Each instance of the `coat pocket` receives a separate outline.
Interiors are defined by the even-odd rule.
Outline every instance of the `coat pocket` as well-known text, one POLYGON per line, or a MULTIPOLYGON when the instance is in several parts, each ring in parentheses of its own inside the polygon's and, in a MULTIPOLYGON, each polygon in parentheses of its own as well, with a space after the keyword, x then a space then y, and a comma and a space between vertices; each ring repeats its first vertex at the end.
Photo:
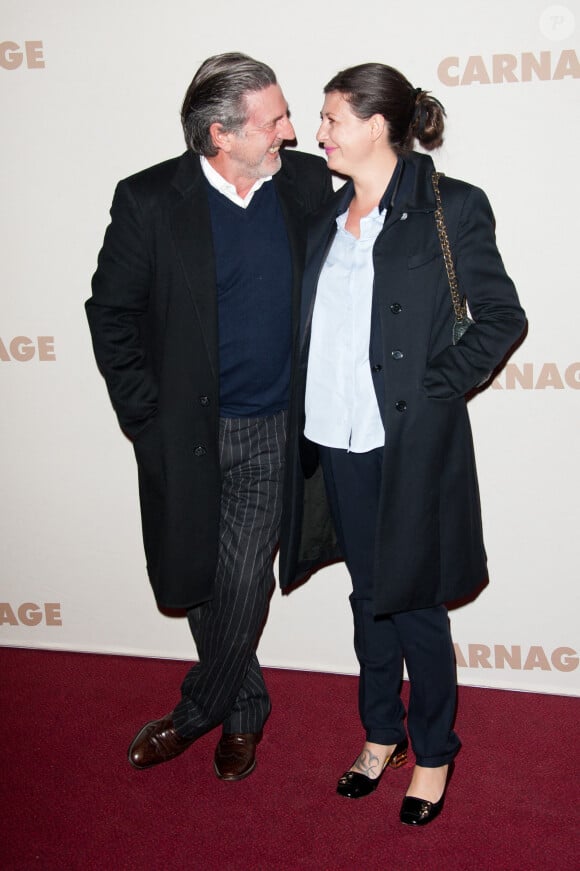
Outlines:
POLYGON ((138 435, 133 443, 136 458, 139 470, 139 479, 141 488, 151 488, 155 491, 162 491, 165 486, 165 474, 161 433, 158 418, 153 418, 138 435))
POLYGON ((409 269, 414 269, 427 264, 437 258, 441 259, 441 264, 443 264, 441 248, 438 242, 437 245, 430 245, 415 254, 409 255, 407 263, 409 269))

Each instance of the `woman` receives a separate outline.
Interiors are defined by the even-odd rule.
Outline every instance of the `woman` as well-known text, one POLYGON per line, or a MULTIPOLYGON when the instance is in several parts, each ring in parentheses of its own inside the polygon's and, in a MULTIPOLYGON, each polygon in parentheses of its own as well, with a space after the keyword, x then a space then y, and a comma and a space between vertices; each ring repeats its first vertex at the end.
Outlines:
POLYGON ((310 230, 292 403, 280 563, 281 586, 293 585, 326 561, 344 558, 351 575, 356 654, 360 665, 359 708, 366 739, 358 758, 338 781, 337 791, 346 797, 361 798, 375 790, 385 769, 405 764, 407 739, 399 690, 405 660, 411 685, 407 727, 417 761, 399 814, 402 823, 425 826, 441 812, 452 762, 461 744, 453 729, 456 700, 455 662, 445 603, 474 595, 487 575, 473 447, 465 396, 488 378, 522 333, 526 320, 495 244, 493 215, 484 192, 463 182, 442 176, 439 186, 460 293, 466 296, 474 323, 453 345, 453 307, 436 221, 432 158, 411 150, 416 139, 428 151, 442 144, 445 111, 439 102, 391 67, 371 62, 340 72, 327 84, 317 139, 324 147, 330 169, 350 179, 314 217, 310 230))

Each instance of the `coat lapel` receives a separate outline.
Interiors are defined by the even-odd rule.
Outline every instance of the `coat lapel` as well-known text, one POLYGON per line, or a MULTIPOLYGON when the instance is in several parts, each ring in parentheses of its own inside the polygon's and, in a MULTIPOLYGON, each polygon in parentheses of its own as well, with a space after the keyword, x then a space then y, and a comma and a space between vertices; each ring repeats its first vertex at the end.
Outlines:
POLYGON ((218 344, 217 295, 210 213, 199 158, 188 151, 182 157, 173 184, 180 196, 171 214, 171 228, 178 256, 192 303, 202 327, 202 333, 213 374, 217 378, 216 364, 218 344))
POLYGON ((321 270, 336 232, 336 218, 346 207, 353 195, 353 186, 349 181, 344 187, 340 189, 316 215, 309 228, 306 256, 306 264, 303 283, 300 319, 300 354, 307 352, 310 329, 318 281, 321 270))
POLYGON ((292 313, 293 339, 295 337, 299 322, 300 308, 301 287, 304 262, 305 238, 305 206, 299 196, 299 190, 295 176, 295 172, 292 166, 283 162, 281 170, 274 175, 273 179, 286 227, 290 249, 293 273, 292 278, 292 313))

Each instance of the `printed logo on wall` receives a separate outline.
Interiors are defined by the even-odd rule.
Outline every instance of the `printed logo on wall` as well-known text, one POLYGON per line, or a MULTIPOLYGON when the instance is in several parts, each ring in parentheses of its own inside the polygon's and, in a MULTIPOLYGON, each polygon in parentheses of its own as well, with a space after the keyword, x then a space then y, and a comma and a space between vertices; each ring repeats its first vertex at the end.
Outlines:
POLYGON ((561 390, 568 388, 580 390, 580 362, 573 362, 566 366, 561 366, 554 362, 546 362, 540 365, 529 362, 521 364, 509 362, 491 385, 491 389, 502 390, 513 390, 517 389, 532 390, 556 389, 561 390))
POLYGON ((12 605, 6 602, 0 602, 0 626, 8 625, 13 626, 19 626, 21 625, 31 627, 43 624, 47 626, 62 626, 61 603, 45 603, 39 604, 31 602, 25 602, 19 605, 12 605))
POLYGON ((558 647, 550 652, 543 647, 538 645, 523 647, 519 645, 506 646, 498 644, 464 644, 454 643, 457 664, 459 668, 482 669, 505 669, 530 671, 537 669, 544 671, 572 672, 578 668, 579 662, 579 656, 576 650, 567 646, 558 647))
MULTIPOLYGON (((580 63, 576 50, 567 48, 560 51, 543 50, 538 52, 524 51, 518 55, 509 53, 495 54, 485 57, 481 55, 471 55, 464 59, 459 56, 449 56, 442 59, 437 68, 438 79, 445 85, 451 87, 478 84, 497 84, 527 82, 534 80, 545 81, 558 81, 569 77, 580 78, 580 63)), ((561 5, 553 5, 546 8, 539 17, 538 26, 542 35, 553 42, 565 40, 575 33, 575 16, 568 7, 561 5)))
POLYGON ((36 358, 40 362, 52 362, 56 360, 56 354, 54 346, 54 336, 38 336, 35 338, 30 338, 26 336, 16 336, 9 340, 3 341, 0 337, 0 362, 9 362, 13 361, 22 362, 28 362, 36 358))
POLYGON ((17 69, 23 65, 29 69, 45 69, 45 64, 43 42, 39 40, 30 40, 24 41, 22 45, 10 40, 0 42, 0 68, 7 70, 13 70, 17 69))

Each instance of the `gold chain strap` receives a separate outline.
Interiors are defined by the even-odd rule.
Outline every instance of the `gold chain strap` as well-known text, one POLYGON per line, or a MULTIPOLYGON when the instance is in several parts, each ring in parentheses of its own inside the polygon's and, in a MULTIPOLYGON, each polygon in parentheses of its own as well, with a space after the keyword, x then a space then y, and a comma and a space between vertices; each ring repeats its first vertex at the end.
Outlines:
POLYGON ((466 316, 467 309, 465 297, 461 298, 459 294, 457 277, 455 271, 447 231, 438 181, 441 174, 435 171, 432 175, 432 184, 435 195, 437 208, 434 214, 442 251, 449 284, 450 292, 456 319, 458 322, 466 316))

